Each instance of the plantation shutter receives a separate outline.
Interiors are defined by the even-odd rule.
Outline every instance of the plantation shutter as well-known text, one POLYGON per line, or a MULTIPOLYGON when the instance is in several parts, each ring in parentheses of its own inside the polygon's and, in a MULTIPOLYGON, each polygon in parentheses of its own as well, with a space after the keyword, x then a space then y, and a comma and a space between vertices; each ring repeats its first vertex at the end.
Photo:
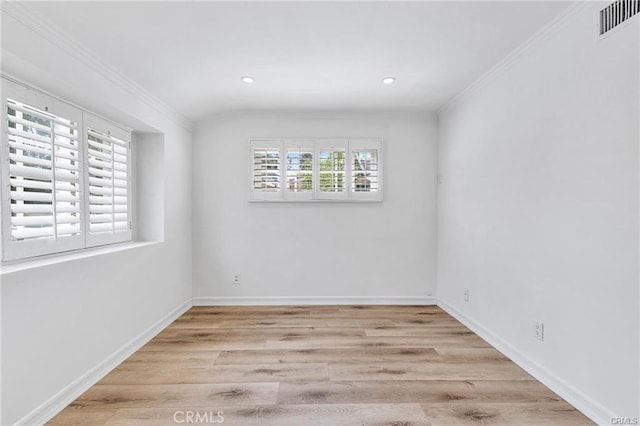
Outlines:
POLYGON ((86 113, 79 108, 17 82, 2 77, 1 82, 1 104, 0 177, 1 183, 0 220, 2 262, 131 240, 131 177, 130 132, 108 121, 86 113))
POLYGON ((2 100, 6 119, 3 124, 5 135, 3 146, 5 160, 3 178, 9 181, 3 185, 3 210, 8 209, 2 214, 3 246, 3 259, 8 260, 75 249, 83 247, 82 183, 81 139, 79 133, 81 115, 51 98, 3 82, 3 91, 7 97, 2 100))
POLYGON ((318 189, 317 194, 318 199, 322 199, 339 200, 347 198, 348 184, 350 170, 347 167, 348 145, 347 140, 324 140, 317 143, 316 156, 318 189))
POLYGON ((353 139, 349 141, 351 177, 350 182, 351 198, 355 199, 372 200, 382 200, 382 141, 375 139, 353 139))
POLYGON ((383 195, 382 139, 374 138, 303 138, 266 139, 250 140, 249 173, 250 201, 294 202, 298 201, 309 202, 373 202, 382 201, 383 195))
POLYGON ((251 200, 277 200, 282 199, 282 142, 275 140, 253 140, 250 145, 251 200))
POLYGON ((88 184, 88 226, 87 245, 92 246, 131 240, 130 180, 130 133, 104 120, 85 113, 84 116, 87 153, 87 164, 86 173, 88 184))
POLYGON ((314 140, 292 140, 284 143, 285 176, 284 189, 284 199, 289 200, 310 200, 313 196, 314 144, 314 140))

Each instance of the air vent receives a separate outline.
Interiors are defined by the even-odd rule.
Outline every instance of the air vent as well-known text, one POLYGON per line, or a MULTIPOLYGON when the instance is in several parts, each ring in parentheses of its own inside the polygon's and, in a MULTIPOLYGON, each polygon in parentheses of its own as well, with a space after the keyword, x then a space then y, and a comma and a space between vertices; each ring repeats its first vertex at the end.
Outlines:
POLYGON ((640 0, 619 0, 600 11, 600 35, 603 35, 640 12, 640 0))

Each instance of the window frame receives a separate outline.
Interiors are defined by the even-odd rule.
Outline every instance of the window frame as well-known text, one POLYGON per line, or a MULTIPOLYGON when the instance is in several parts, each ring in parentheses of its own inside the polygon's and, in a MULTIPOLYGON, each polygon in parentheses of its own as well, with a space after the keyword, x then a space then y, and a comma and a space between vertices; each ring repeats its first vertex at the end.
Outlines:
POLYGON ((251 138, 249 142, 249 202, 383 202, 383 140, 379 138, 251 138), (287 154, 291 148, 303 148, 313 151, 312 190, 307 192, 293 192, 287 191, 287 154), (254 190, 254 149, 263 149, 270 148, 279 151, 280 186, 278 191, 263 192, 254 190), (320 190, 320 153, 331 148, 344 151, 345 155, 345 161, 344 180, 345 190, 341 192, 326 192, 320 190), (364 150, 377 150, 378 188, 374 191, 354 191, 352 187, 352 163, 353 153, 364 150))
MULTIPOLYGON (((132 211, 133 196, 132 191, 133 182, 131 140, 131 130, 102 118, 68 102, 29 86, 2 77, 1 81, 2 97, 0 104, 2 108, 2 137, 0 141, 0 195, 0 234, 1 248, 0 259, 2 263, 26 260, 36 257, 54 255, 75 251, 80 251, 95 247, 125 242, 133 240, 132 211), (79 201, 80 231, 79 235, 60 238, 43 238, 20 240, 12 240, 12 222, 9 145, 8 124, 8 99, 14 100, 24 105, 74 122, 78 131, 79 191, 79 201), (126 232, 110 238, 89 238, 89 195, 87 133, 86 124, 97 121, 107 124, 110 130, 122 136, 128 135, 126 139, 129 143, 127 150, 127 210, 129 221, 129 228, 126 232)), ((55 183, 55 174, 52 168, 52 183, 55 183)), ((52 157, 56 153, 52 149, 52 157)), ((55 192, 55 186, 51 189, 55 192)))

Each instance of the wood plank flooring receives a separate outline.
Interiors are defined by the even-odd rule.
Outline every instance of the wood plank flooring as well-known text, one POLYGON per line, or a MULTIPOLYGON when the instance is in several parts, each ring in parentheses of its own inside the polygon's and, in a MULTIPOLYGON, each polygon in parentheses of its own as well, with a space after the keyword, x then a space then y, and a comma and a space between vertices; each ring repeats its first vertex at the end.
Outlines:
POLYGON ((477 424, 530 425, 591 425, 591 421, 445 312, 434 306, 272 306, 268 307, 195 307, 191 309, 51 420, 50 425, 156 425, 201 424, 266 425, 461 425, 477 424))

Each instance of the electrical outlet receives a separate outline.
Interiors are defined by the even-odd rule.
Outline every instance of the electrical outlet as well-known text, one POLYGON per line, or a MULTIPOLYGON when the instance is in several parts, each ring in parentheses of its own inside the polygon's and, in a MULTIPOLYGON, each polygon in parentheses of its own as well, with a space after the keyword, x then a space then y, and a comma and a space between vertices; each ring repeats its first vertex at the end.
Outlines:
POLYGON ((469 290, 470 289, 466 288, 464 290, 464 301, 468 302, 469 300, 469 290))
POLYGON ((240 283, 240 275, 241 274, 237 273, 233 275, 233 282, 232 280, 233 285, 239 285, 240 283))
POLYGON ((534 337, 542 342, 544 338, 544 324, 541 322, 534 322, 534 337))

